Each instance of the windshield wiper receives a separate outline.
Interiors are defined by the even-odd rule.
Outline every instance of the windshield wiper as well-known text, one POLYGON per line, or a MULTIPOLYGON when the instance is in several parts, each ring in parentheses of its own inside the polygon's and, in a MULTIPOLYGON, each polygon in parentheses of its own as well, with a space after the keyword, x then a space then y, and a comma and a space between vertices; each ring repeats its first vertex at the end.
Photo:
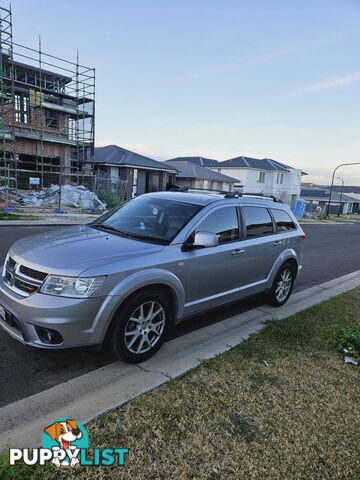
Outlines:
POLYGON ((153 241, 159 242, 163 244, 167 244, 169 243, 168 239, 161 237, 156 237, 149 235, 145 235, 125 232, 115 228, 114 227, 101 224, 90 224, 89 226, 100 230, 109 231, 114 233, 125 237, 137 239, 155 242, 153 241))
POLYGON ((167 239, 163 237, 156 237, 149 235, 136 234, 130 233, 132 234, 126 234, 131 238, 144 240, 155 241, 165 244, 167 244, 169 243, 168 239, 167 239))
POLYGON ((117 229, 114 227, 101 224, 90 224, 89 226, 96 229, 108 231, 113 232, 120 235, 125 236, 129 236, 127 233, 117 229))

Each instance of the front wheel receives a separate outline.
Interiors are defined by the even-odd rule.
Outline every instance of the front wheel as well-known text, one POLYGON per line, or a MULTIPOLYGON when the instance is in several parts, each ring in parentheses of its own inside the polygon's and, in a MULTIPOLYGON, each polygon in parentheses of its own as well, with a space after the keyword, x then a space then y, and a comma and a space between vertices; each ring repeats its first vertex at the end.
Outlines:
POLYGON ((270 303, 274 306, 279 307, 285 304, 288 300, 291 294, 293 288, 295 277, 295 270, 293 266, 289 263, 285 263, 278 272, 276 276, 269 295, 270 299, 270 303))
POLYGON ((168 297, 160 291, 154 290, 150 291, 142 292, 135 295, 128 301, 115 319, 113 330, 110 335, 110 344, 112 351, 117 358, 124 360, 130 363, 138 363, 146 360, 156 353, 164 342, 172 324, 172 311, 171 304, 168 297))

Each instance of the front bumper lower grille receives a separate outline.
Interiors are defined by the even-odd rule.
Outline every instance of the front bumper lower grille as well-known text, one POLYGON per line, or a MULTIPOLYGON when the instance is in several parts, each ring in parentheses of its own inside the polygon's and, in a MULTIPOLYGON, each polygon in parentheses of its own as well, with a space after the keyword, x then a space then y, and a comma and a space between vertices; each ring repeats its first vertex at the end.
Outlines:
POLYGON ((13 258, 9 257, 5 265, 3 277, 4 283, 12 290, 16 293, 23 296, 28 296, 38 291, 48 274, 44 272, 38 271, 17 263, 13 258))

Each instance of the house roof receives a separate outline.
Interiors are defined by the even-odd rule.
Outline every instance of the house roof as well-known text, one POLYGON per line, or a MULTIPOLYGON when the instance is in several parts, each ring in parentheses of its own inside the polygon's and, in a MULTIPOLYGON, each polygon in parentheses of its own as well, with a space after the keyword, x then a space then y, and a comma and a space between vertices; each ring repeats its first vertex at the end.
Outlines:
MULTIPOLYGON (((304 189, 301 189, 300 196, 302 198, 314 199, 319 200, 328 200, 330 195, 330 189, 322 188, 308 188, 304 189)), ((343 194, 342 198, 340 193, 333 190, 331 197, 331 202, 340 202, 340 197, 342 202, 354 202, 356 203, 360 201, 355 197, 349 195, 343 194)))
POLYGON ((222 167, 241 168, 252 168, 264 170, 268 170, 289 171, 292 167, 289 166, 268 158, 260 159, 253 158, 249 157, 241 156, 227 160, 220 163, 221 169, 222 167))
MULTIPOLYGON (((170 160, 179 161, 188 161, 207 168, 251 168, 263 170, 288 171, 294 168, 287 165, 272 159, 267 158, 261 159, 254 158, 243 156, 238 157, 223 161, 205 158, 200 156, 196 156, 192 157, 177 157, 170 160)), ((302 170, 303 176, 308 174, 302 170)))
POLYGON ((220 173, 214 171, 197 164, 189 160, 184 160, 179 158, 165 161, 166 164, 171 165, 176 168, 181 172, 176 175, 177 178, 191 178, 205 180, 224 182, 231 183, 239 183, 239 180, 220 173))
POLYGON ((192 157, 178 157, 168 160, 171 161, 188 161, 203 167, 216 167, 221 163, 217 160, 206 158, 199 156, 194 156, 192 157))
MULTIPOLYGON (((342 185, 333 185, 333 191, 339 192, 343 191, 345 193, 349 193, 349 194, 353 193, 360 194, 360 186, 354 186, 344 185, 342 188, 342 185)), ((320 185, 317 187, 322 188, 330 189, 330 186, 320 185)))
POLYGON ((131 151, 116 145, 109 145, 102 147, 96 147, 95 149, 94 156, 89 160, 95 164, 104 164, 117 166, 149 169, 167 171, 176 173, 177 169, 170 165, 154 160, 150 158, 131 151))

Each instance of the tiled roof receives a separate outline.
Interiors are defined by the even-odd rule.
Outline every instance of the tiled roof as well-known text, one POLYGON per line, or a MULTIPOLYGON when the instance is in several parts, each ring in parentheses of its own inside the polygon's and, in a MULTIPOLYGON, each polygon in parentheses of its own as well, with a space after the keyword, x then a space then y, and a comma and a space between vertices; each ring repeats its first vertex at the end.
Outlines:
MULTIPOLYGON (((329 199, 330 189, 318 188, 308 188, 306 189, 301 189, 300 196, 302 198, 325 200, 325 201, 329 199)), ((341 197, 342 202, 358 202, 359 200, 354 197, 350 195, 342 194, 342 198, 340 193, 333 190, 331 196, 331 200, 335 202, 339 202, 341 197)))
POLYGON ((275 160, 270 159, 266 158, 262 159, 251 158, 251 157, 240 156, 240 157, 233 158, 222 162, 221 161, 219 166, 223 167, 240 168, 252 168, 264 170, 268 170, 289 171, 290 167, 275 160))
POLYGON ((188 161, 203 167, 217 167, 220 163, 218 160, 210 159, 199 156, 194 156, 192 157, 178 157, 168 160, 171 161, 188 161))
POLYGON ((170 170, 176 172, 176 168, 169 165, 164 164, 164 162, 160 162, 115 145, 108 145, 110 146, 96 147, 94 155, 90 160, 92 163, 99 164, 108 164, 116 166, 126 166, 159 170, 167 171, 170 170))
POLYGON ((209 169, 188 160, 178 159, 174 159, 165 161, 164 163, 171 165, 181 171, 175 176, 178 178, 189 178, 205 180, 224 182, 231 183, 239 183, 239 180, 209 169))

